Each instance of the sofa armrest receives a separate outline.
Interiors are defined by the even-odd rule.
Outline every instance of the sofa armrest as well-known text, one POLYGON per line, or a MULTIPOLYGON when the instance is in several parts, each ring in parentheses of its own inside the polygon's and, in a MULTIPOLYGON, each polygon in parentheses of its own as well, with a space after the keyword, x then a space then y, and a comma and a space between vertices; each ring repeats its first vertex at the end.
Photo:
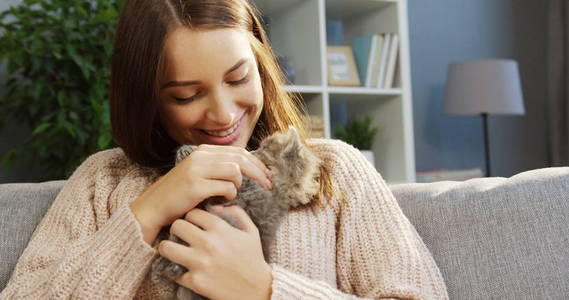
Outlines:
POLYGON ((40 183, 20 183, 0 184, 0 287, 0 291, 4 289, 19 258, 29 241, 35 229, 45 214, 66 181, 62 180, 60 181, 51 181, 40 183))

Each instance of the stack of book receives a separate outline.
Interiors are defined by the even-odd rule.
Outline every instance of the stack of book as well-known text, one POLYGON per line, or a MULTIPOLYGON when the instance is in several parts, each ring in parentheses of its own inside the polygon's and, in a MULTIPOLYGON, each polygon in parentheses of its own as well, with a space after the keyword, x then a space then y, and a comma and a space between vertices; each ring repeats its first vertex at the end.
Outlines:
POLYGON ((324 133, 324 124, 323 117, 318 115, 310 115, 309 117, 308 124, 309 122, 308 127, 310 131, 310 137, 313 138, 324 138, 325 134, 324 133))
POLYGON ((429 170, 417 171, 416 178, 417 182, 422 183, 434 182, 441 181, 463 181, 474 178, 478 178, 483 177, 483 171, 479 168, 472 168, 474 169, 456 170, 429 170))
POLYGON ((361 86, 372 88, 379 88, 386 89, 393 88, 395 80, 399 49, 399 35, 392 33, 384 33, 382 34, 371 34, 360 37, 354 40, 352 47, 358 70, 361 86))

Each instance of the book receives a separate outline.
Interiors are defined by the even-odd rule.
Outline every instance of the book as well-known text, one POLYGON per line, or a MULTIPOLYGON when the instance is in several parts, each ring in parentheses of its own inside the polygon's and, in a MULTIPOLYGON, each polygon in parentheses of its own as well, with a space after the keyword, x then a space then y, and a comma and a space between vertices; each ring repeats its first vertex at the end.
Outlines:
POLYGON ((401 86, 401 66, 400 68, 401 63, 400 56, 396 61, 393 83, 392 88, 400 88, 401 86))
POLYGON ((367 82, 366 87, 374 87, 376 82, 377 82, 380 70, 381 56, 384 40, 384 35, 378 35, 376 41, 375 46, 373 52, 373 58, 370 63, 371 65, 371 69, 370 80, 371 81, 367 82))
POLYGON ((368 79, 367 75, 371 72, 367 70, 370 69, 370 59, 373 46, 374 36, 373 34, 369 34, 358 38, 352 43, 352 47, 360 80, 361 86, 365 86, 368 79))
POLYGON ((344 44, 343 39, 343 22, 340 20, 327 20, 326 23, 326 31, 327 45, 332 46, 339 46, 344 44))
POLYGON ((383 88, 383 83, 385 80, 388 55, 391 43, 392 38, 392 34, 388 33, 386 33, 384 37, 384 40, 382 45, 380 61, 379 69, 379 73, 377 81, 375 83, 375 87, 379 88, 383 88))
POLYGON ((310 131, 310 137, 313 138, 323 138, 325 137, 324 130, 324 121, 322 116, 318 115, 310 115, 307 120, 308 124, 307 125, 310 131))
POLYGON ((385 79, 382 87, 386 89, 392 88, 394 79, 396 62, 398 58, 399 46, 399 38, 397 34, 393 34, 392 36, 387 62, 385 79))

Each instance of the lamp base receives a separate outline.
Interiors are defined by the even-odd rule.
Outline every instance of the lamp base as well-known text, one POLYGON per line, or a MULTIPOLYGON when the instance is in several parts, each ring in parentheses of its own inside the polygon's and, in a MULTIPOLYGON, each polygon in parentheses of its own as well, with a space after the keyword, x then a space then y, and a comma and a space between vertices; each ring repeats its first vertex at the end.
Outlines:
POLYGON ((486 113, 482 113, 483 125, 484 138, 485 152, 486 172, 485 176, 487 177, 491 177, 490 157, 489 144, 488 131, 489 133, 488 122, 488 114, 486 113))

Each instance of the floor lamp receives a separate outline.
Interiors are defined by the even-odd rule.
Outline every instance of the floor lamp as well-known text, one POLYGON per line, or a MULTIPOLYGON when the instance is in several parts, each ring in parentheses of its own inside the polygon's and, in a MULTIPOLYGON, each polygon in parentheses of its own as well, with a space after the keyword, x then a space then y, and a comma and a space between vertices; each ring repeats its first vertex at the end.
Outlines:
POLYGON ((505 115, 525 115, 522 91, 518 67, 516 61, 504 59, 486 59, 456 62, 449 65, 444 104, 444 114, 457 115, 482 115, 483 125, 486 167, 486 176, 491 177, 488 120, 488 115, 500 114, 505 115))

